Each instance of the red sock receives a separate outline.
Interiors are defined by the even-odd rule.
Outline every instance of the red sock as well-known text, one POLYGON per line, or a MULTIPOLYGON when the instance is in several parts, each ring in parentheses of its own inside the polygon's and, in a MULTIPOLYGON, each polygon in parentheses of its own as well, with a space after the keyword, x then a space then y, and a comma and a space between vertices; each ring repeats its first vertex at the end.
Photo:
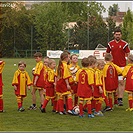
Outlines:
POLYGON ((88 109, 87 108, 87 102, 83 107, 84 110, 88 109))
POLYGON ((97 111, 95 112, 101 111, 101 105, 102 105, 101 101, 98 101, 97 106, 97 111))
POLYGON ((129 107, 132 108, 133 108, 133 100, 128 100, 129 102, 129 107))
POLYGON ((78 105, 78 98, 75 94, 74 102, 74 106, 78 105))
POLYGON ((47 104, 48 104, 49 100, 45 99, 43 104, 42 108, 46 108, 47 104))
POLYGON ((68 98, 67 100, 68 110, 72 110, 73 108, 73 103, 72 98, 68 98))
POLYGON ((56 112, 59 112, 59 100, 57 100, 56 105, 56 112))
POLYGON ((93 99, 91 102, 91 109, 95 109, 96 102, 97 101, 93 99))
POLYGON ((87 104, 88 112, 88 114, 92 114, 92 109, 91 104, 87 104))
POLYGON ((59 112, 63 112, 64 110, 64 103, 63 99, 59 99, 58 105, 59 107, 59 112))
POLYGON ((104 101, 107 107, 108 105, 109 107, 109 102, 107 96, 104 96, 104 101))
POLYGON ((0 99, 0 111, 3 111, 3 99, 0 99))
POLYGON ((81 103, 79 103, 80 114, 82 117, 83 113, 83 104, 81 103))
POLYGON ((18 103, 18 108, 21 108, 22 107, 22 103, 18 103))
POLYGON ((112 101, 112 97, 109 97, 109 105, 112 109, 113 106, 112 101))
POLYGON ((54 99, 52 99, 53 105, 53 109, 55 112, 56 109, 57 101, 54 99))
POLYGON ((98 106, 98 101, 96 101, 95 110, 97 113, 99 111, 98 106))

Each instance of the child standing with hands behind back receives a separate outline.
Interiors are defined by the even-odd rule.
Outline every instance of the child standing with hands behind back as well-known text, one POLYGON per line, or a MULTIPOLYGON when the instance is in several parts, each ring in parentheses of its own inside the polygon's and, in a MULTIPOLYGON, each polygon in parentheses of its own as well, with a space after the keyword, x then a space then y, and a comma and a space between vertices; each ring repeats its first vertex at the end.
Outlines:
POLYGON ((26 96, 27 95, 27 91, 26 86, 28 86, 29 91, 30 89, 31 84, 32 86, 32 82, 30 78, 28 73, 25 71, 26 63, 22 61, 21 60, 18 64, 18 69, 14 74, 13 80, 12 82, 12 86, 14 86, 14 89, 17 100, 18 106, 18 111, 21 112, 25 110, 22 105, 23 105, 23 100, 26 96))

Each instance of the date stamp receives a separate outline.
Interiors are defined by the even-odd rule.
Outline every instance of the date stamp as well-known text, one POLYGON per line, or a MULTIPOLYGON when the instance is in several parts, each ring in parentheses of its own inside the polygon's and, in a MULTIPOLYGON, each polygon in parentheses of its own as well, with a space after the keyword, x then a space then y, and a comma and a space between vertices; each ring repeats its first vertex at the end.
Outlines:
POLYGON ((14 4, 10 2, 0 2, 0 7, 4 8, 9 7, 13 7, 14 4))

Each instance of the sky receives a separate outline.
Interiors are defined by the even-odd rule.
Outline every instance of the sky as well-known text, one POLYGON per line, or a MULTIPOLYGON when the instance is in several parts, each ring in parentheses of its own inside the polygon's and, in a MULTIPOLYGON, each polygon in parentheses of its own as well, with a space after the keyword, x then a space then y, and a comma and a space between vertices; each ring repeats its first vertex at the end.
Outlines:
POLYGON ((108 11, 107 11, 109 7, 113 5, 114 4, 118 4, 118 6, 121 12, 126 12, 128 9, 129 7, 133 12, 133 1, 96 1, 98 2, 102 2, 102 5, 106 8, 106 12, 102 14, 104 18, 105 17, 108 17, 108 11))

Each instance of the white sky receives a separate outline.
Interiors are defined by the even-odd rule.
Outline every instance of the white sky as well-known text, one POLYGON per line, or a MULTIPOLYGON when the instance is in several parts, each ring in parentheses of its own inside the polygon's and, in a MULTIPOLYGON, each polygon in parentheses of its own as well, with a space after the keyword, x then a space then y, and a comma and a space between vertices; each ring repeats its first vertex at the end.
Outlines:
POLYGON ((113 5, 114 4, 118 4, 118 6, 121 12, 122 10, 122 12, 125 11, 125 13, 128 9, 129 7, 133 12, 133 1, 96 1, 98 2, 102 2, 102 4, 106 9, 106 13, 103 13, 103 17, 108 17, 108 11, 107 11, 109 7, 113 5))

